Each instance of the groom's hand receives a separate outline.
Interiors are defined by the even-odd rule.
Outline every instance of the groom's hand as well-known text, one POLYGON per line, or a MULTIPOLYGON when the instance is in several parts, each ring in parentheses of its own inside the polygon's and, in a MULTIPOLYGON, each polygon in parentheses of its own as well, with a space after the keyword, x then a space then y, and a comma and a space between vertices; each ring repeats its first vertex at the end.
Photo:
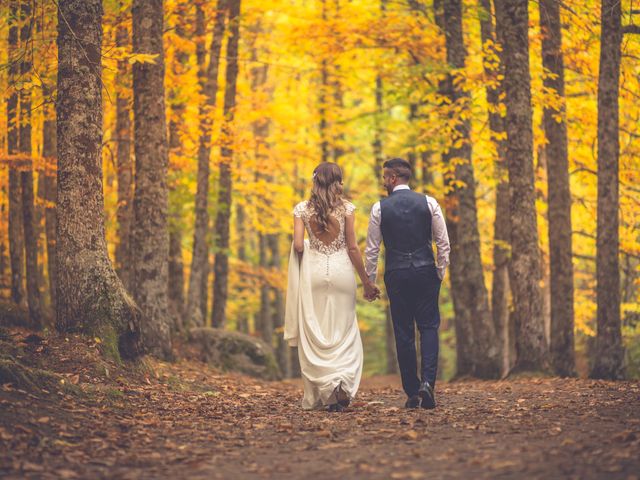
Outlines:
POLYGON ((372 282, 368 282, 364 284, 364 298, 370 302, 380 298, 381 293, 378 287, 372 282))
POLYGON ((376 285, 375 289, 374 294, 372 298, 372 302, 374 300, 380 299, 381 295, 381 291, 380 290, 376 285))

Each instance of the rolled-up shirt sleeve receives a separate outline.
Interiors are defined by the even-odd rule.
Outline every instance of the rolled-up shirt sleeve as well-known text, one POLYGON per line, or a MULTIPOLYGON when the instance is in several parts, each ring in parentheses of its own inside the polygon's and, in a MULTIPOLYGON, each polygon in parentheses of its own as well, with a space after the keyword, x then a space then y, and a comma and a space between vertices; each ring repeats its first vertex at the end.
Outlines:
POLYGON ((380 202, 376 202, 373 206, 371 210, 368 228, 365 252, 365 270, 371 281, 375 282, 377 273, 377 266, 382 236, 380 227, 381 215, 380 202))
POLYGON ((446 269, 449 264, 450 244, 445 220, 440 206, 434 198, 427 196, 427 200, 432 214, 432 234, 437 250, 437 268, 440 279, 443 280, 445 275, 446 269))

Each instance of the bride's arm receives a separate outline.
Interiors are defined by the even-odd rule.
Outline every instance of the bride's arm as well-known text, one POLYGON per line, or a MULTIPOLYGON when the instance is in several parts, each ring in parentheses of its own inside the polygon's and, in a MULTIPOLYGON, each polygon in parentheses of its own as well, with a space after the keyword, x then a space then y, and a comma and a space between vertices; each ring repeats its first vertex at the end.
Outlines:
POLYGON ((366 273, 362 257, 356 240, 355 227, 355 214, 345 216, 345 236, 349 257, 357 273, 360 278, 365 289, 365 295, 367 298, 375 294, 375 296, 379 295, 379 291, 373 282, 369 278, 366 273))
POLYGON ((298 217, 299 216, 294 216, 294 234, 293 238, 294 248, 300 257, 304 250, 304 224, 302 218, 298 217))

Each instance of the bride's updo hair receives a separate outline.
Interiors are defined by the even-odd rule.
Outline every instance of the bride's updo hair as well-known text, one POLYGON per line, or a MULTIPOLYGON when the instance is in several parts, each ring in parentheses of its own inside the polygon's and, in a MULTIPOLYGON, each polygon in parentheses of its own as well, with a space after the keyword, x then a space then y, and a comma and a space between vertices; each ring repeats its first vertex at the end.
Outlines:
POLYGON ((330 213, 343 205, 342 171, 338 165, 331 162, 323 162, 314 169, 313 176, 313 183, 309 202, 316 215, 316 222, 322 231, 328 231, 330 213))

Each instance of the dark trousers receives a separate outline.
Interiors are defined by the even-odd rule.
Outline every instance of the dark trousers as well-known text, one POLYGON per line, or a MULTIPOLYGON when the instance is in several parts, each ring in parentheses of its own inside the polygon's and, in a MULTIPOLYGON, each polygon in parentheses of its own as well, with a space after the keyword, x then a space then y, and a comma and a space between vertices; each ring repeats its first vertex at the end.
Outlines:
POLYGON ((438 301, 441 282, 434 264, 426 267, 399 269, 385 273, 384 279, 389 300, 395 336, 397 356, 404 391, 409 397, 417 394, 421 380, 427 381, 434 387, 436 378, 439 346, 438 331, 440 320, 438 301), (420 334, 421 366, 421 378, 418 379, 414 321, 420 334))

